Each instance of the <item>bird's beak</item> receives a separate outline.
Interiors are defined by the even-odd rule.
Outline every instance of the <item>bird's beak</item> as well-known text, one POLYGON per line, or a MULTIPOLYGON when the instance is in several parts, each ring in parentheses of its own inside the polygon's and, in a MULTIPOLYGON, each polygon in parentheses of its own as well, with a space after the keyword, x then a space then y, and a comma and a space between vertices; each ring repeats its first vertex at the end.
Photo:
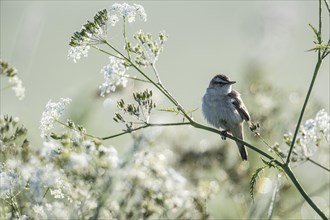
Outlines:
POLYGON ((237 82, 235 81, 229 81, 228 84, 235 84, 237 82))

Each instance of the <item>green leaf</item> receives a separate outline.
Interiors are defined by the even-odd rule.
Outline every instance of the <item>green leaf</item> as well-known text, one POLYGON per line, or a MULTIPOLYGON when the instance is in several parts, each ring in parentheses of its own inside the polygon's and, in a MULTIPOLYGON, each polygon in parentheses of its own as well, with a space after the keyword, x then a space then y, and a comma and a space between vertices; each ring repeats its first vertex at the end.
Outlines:
POLYGON ((198 110, 198 108, 194 108, 196 109, 188 110, 187 109, 186 114, 189 114, 194 112, 198 110))
POLYGON ((316 36, 317 38, 318 36, 318 32, 316 28, 311 24, 309 24, 309 25, 312 29, 314 33, 316 36))
MULTIPOLYGON (((164 108, 160 109, 157 110, 161 111, 175 113, 178 115, 179 114, 183 114, 176 108, 164 108)), ((189 114, 194 112, 199 109, 197 107, 196 109, 188 110, 184 113, 189 114)))
POLYGON ((179 114, 179 111, 175 108, 163 108, 161 109, 157 109, 160 111, 169 112, 179 114))
POLYGON ((252 175, 250 181, 250 194, 253 201, 254 199, 254 190, 257 182, 259 178, 259 173, 260 173, 266 168, 268 167, 266 166, 265 166, 258 168, 252 175))

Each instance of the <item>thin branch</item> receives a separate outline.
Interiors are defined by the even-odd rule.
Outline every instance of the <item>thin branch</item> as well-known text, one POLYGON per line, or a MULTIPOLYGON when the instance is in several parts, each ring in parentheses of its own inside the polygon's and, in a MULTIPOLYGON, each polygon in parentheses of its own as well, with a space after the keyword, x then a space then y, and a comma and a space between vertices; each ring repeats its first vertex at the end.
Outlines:
POLYGON ((113 135, 101 138, 101 140, 105 140, 110 139, 126 134, 131 133, 135 131, 149 127, 158 127, 173 126, 190 125, 190 123, 188 122, 184 122, 180 123, 162 123, 158 124, 148 123, 142 126, 136 128, 125 130, 123 132, 113 135))
POLYGON ((329 4, 327 0, 324 0, 325 4, 329 14, 330 16, 330 9, 329 4))
MULTIPOLYGON (((233 136, 228 133, 226 133, 225 136, 230 139, 240 143, 251 149, 255 151, 261 155, 269 159, 270 160, 272 160, 277 164, 281 166, 284 165, 271 156, 265 152, 254 146, 238 138, 233 136)), ((223 134, 220 130, 200 124, 194 121, 193 121, 191 122, 190 122, 192 126, 199 129, 206 130, 211 132, 216 133, 220 135, 224 135, 223 134)))
POLYGON ((129 48, 128 50, 128 41, 126 33, 126 16, 123 16, 123 27, 124 31, 123 29, 123 34, 125 41, 126 48, 129 61, 130 60, 131 60, 129 48))
POLYGON ((135 76, 123 76, 129 79, 131 79, 137 81, 138 81, 146 83, 151 83, 149 81, 142 79, 139 78, 135 76))
POLYGON ((93 135, 87 133, 83 133, 77 129, 69 126, 65 123, 62 122, 58 120, 55 120, 55 121, 63 126, 64 126, 69 129, 73 130, 80 133, 85 136, 96 139, 100 139, 100 138, 93 135))
POLYGON ((310 158, 307 158, 307 162, 308 161, 321 168, 329 172, 330 172, 330 169, 322 165, 315 161, 310 158))
POLYGON ((89 45, 92 47, 110 56, 112 56, 119 59, 124 60, 126 60, 124 58, 113 54, 98 47, 94 45, 89 45))
POLYGON ((158 81, 158 83, 162 85, 158 72, 154 64, 152 62, 151 67, 152 67, 158 81))

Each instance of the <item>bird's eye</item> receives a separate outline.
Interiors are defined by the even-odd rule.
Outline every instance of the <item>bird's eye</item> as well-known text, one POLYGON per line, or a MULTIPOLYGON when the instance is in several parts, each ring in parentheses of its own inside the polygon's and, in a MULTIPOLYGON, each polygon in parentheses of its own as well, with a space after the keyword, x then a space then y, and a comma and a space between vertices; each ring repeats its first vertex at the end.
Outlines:
POLYGON ((218 85, 222 86, 226 84, 223 82, 215 81, 215 84, 220 84, 218 85))

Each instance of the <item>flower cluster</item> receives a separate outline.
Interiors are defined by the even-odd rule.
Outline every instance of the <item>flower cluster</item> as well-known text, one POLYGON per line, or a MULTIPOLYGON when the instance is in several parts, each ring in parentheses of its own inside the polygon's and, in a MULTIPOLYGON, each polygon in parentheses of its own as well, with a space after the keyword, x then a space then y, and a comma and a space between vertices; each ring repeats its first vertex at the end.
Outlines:
MULTIPOLYGON (((153 102, 152 97, 152 91, 146 90, 142 92, 133 93, 134 100, 136 101, 137 105, 129 103, 130 104, 126 104, 123 99, 117 102, 117 105, 118 109, 122 110, 124 114, 127 113, 131 116, 133 116, 138 122, 136 123, 147 123, 149 122, 149 118, 152 110, 156 108, 156 104, 153 102)), ((130 129, 133 127, 134 122, 124 119, 122 115, 118 113, 116 113, 114 118, 113 119, 117 122, 125 123, 127 128, 130 129)))
POLYGON ((101 72, 103 75, 105 82, 103 83, 99 86, 100 94, 102 97, 111 92, 115 92, 115 91, 118 85, 119 86, 126 87, 128 81, 127 78, 128 75, 125 74, 126 68, 123 60, 115 57, 110 56, 112 57, 109 57, 110 61, 110 63, 102 68, 101 72))
POLYGON ((63 114, 66 106, 71 102, 71 99, 67 98, 61 98, 59 102, 52 102, 50 99, 48 102, 45 110, 42 114, 41 121, 40 120, 41 137, 46 137, 49 135, 49 131, 54 127, 54 122, 60 118, 63 114))
POLYGON ((15 93, 16 97, 18 97, 19 100, 22 100, 24 98, 25 94, 25 89, 22 84, 23 84, 21 79, 16 75, 12 77, 9 80, 9 82, 12 86, 12 88, 15 93))
POLYGON ((160 32, 158 35, 158 41, 154 40, 152 35, 148 33, 146 34, 140 30, 136 35, 135 33, 134 38, 137 42, 138 43, 134 46, 128 44, 126 49, 130 52, 136 55, 135 60, 135 61, 139 66, 146 67, 150 65, 154 65, 158 59, 159 56, 163 49, 164 42, 166 41, 168 37, 165 33, 166 32, 160 32))
POLYGON ((17 76, 17 70, 13 67, 9 66, 9 64, 8 63, 1 60, 0 61, 0 75, 3 75, 9 77, 9 82, 10 86, 15 93, 16 97, 20 100, 22 100, 25 96, 25 89, 23 86, 22 80, 17 76))
MULTIPOLYGON (((296 138, 295 145, 292 152, 292 161, 295 162, 304 161, 309 158, 313 156, 318 149, 323 139, 325 139, 328 144, 330 143, 330 117, 328 113, 323 109, 316 114, 315 119, 309 119, 301 126, 296 138)), ((288 152, 283 152, 280 148, 278 142, 272 146, 272 150, 285 159, 287 156, 288 152)), ((293 135, 291 132, 284 134, 284 141, 286 145, 290 147, 293 139, 293 135)))
POLYGON ((147 17, 143 6, 136 4, 130 5, 126 3, 120 4, 115 2, 109 10, 104 9, 98 12, 94 17, 93 22, 89 21, 85 24, 79 32, 75 32, 71 39, 69 44, 71 47, 68 52, 68 59, 72 58, 75 63, 82 57, 88 57, 88 52, 91 46, 94 45, 106 43, 106 39, 107 31, 109 26, 114 26, 118 22, 120 17, 127 18, 128 22, 132 22, 135 21, 137 16, 139 16, 141 20, 146 21, 147 17))
POLYGON ((71 58, 76 62, 78 60, 83 56, 86 57, 88 56, 88 52, 90 48, 90 45, 99 44, 104 42, 106 40, 104 40, 106 32, 106 26, 108 18, 107 13, 107 12, 104 8, 104 10, 98 12, 94 17, 94 21, 92 22, 89 21, 85 24, 83 26, 80 32, 75 32, 74 34, 71 38, 71 40, 69 44, 71 47, 69 50, 68 55, 68 59, 71 58))
POLYGON ((121 4, 117 3, 113 4, 109 11, 108 15, 110 23, 113 27, 119 21, 119 17, 122 17, 127 18, 128 22, 130 23, 135 21, 137 16, 143 21, 146 21, 147 19, 147 14, 146 14, 143 6, 141 5, 136 4, 130 5, 126 3, 121 4))
POLYGON ((195 215, 194 209, 193 198, 195 194, 191 191, 189 191, 186 179, 179 173, 170 167, 168 159, 165 154, 159 152, 142 150, 134 155, 131 161, 127 166, 127 170, 123 176, 120 184, 117 184, 114 189, 114 192, 122 192, 117 201, 116 201, 120 207, 118 211, 113 213, 114 218, 124 219, 131 218, 136 219, 140 218, 157 219, 163 216, 175 219, 181 214, 182 214, 181 218, 188 218, 195 215))
POLYGON ((27 129, 23 126, 18 126, 19 118, 14 118, 7 115, 1 115, 0 118, 0 141, 1 155, 1 159, 6 159, 8 156, 10 159, 11 155, 9 154, 21 154, 22 156, 21 160, 26 160, 28 156, 28 151, 26 151, 27 147, 29 144, 28 140, 26 139, 27 129))

